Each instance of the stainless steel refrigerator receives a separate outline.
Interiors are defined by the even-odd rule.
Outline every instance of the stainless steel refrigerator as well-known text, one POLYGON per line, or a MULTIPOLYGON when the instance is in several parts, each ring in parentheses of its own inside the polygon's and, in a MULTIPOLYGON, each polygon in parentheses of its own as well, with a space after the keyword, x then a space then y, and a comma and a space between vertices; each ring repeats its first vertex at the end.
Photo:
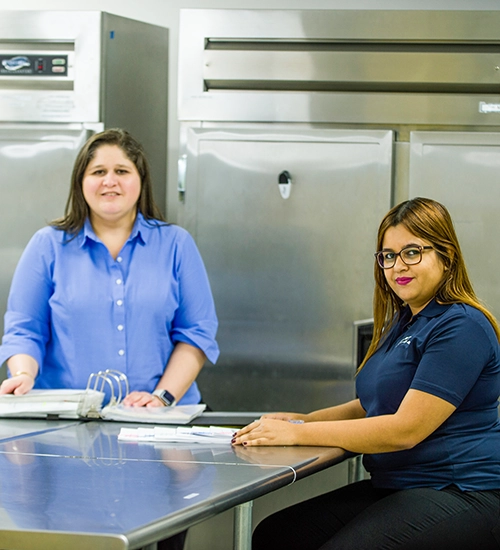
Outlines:
POLYGON ((199 379, 207 401, 217 408, 248 410, 306 410, 332 405, 353 396, 354 370, 370 338, 375 240, 378 223, 392 205, 417 194, 443 201, 453 214, 478 294, 500 316, 500 295, 495 273, 499 248, 500 154, 500 12, 382 10, 181 10, 179 74, 179 117, 181 124, 179 171, 179 206, 181 222, 194 233, 208 268, 219 315, 220 364, 203 370, 199 379))
MULTIPOLYGON (((64 212, 73 162, 79 149, 91 134, 113 126, 126 128, 143 143, 151 162, 156 199, 161 207, 165 208, 166 172, 168 29, 97 11, 2 11, 0 19, 0 313, 0 329, 3 333, 3 316, 13 271, 23 249, 34 232, 64 212)), ((6 376, 3 366, 0 377, 6 376)))

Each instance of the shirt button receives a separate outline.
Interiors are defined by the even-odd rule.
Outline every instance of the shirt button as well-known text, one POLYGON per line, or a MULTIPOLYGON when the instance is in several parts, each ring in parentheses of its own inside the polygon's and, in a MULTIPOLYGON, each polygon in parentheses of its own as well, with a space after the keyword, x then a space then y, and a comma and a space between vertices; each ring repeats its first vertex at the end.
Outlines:
POLYGON ((123 325, 118 325, 117 328, 119 331, 122 331, 124 327, 123 325))
POLYGON ((124 355, 125 351, 122 349, 121 348, 118 352, 119 355, 122 356, 124 355))
POLYGON ((117 285, 121 285, 122 284, 122 280, 121 279, 117 279, 116 282, 117 285))
POLYGON ((123 257, 119 256, 116 258, 117 262, 121 263, 122 262, 122 258, 123 257))
POLYGON ((119 306, 123 305, 123 301, 119 299, 120 300, 117 300, 116 304, 119 306))

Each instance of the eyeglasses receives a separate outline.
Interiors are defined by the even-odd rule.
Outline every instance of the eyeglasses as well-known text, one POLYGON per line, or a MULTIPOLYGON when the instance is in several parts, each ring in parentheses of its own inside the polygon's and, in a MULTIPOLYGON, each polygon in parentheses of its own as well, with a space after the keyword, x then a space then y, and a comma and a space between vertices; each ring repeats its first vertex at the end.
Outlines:
POLYGON ((433 246, 426 246, 410 245, 403 248, 400 252, 396 253, 392 251, 380 251, 375 253, 375 256, 380 267, 384 269, 388 269, 394 267, 398 255, 406 265, 415 265, 421 262, 423 251, 433 249, 433 246))

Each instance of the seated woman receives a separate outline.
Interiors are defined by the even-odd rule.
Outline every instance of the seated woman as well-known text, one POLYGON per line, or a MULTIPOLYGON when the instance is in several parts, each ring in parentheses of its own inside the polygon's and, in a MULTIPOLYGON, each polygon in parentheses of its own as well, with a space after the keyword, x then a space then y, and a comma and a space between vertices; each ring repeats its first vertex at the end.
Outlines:
POLYGON ((195 380, 206 359, 215 362, 219 352, 215 339, 217 319, 206 271, 194 241, 186 231, 177 226, 165 223, 153 199, 149 167, 142 146, 124 130, 112 129, 92 136, 80 151, 75 162, 65 216, 37 232, 28 244, 17 266, 12 282, 5 319, 5 332, 0 350, 0 364, 6 361, 11 376, 0 385, 0 393, 24 394, 32 388, 85 388, 90 374, 105 369, 121 371, 127 376, 132 391, 124 403, 135 406, 158 406, 200 403, 201 396, 195 380))
POLYGON ((418 550, 491 550, 500 548, 500 426, 497 407, 500 390, 499 326, 493 316, 477 299, 471 285, 449 213, 444 206, 430 199, 415 198, 392 208, 379 227, 375 265, 374 338, 356 377, 357 399, 345 404, 305 414, 291 413, 269 413, 236 433, 233 445, 329 445, 364 454, 364 463, 371 479, 354 483, 283 510, 265 519, 257 528, 253 537, 253 549, 418 550))

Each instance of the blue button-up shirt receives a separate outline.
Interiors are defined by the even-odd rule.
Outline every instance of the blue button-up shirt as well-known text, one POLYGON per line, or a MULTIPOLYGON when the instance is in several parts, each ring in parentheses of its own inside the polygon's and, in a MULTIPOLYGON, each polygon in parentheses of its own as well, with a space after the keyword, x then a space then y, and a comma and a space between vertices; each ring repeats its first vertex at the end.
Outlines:
MULTIPOLYGON (((27 245, 14 274, 5 317, 5 332, 0 350, 0 359, 2 363, 14 354, 25 353, 35 358, 40 367, 35 388, 85 388, 90 374, 101 370, 112 369, 126 373, 132 390, 153 391, 162 375, 176 342, 184 342, 200 348, 211 362, 215 362, 219 352, 215 338, 217 322, 212 295, 203 262, 191 236, 181 227, 146 220, 138 214, 132 233, 115 260, 94 232, 88 220, 80 233, 73 240, 64 232, 49 226, 39 230, 27 245)), ((180 402, 184 404, 200 402, 200 393, 194 382, 180 402)))

